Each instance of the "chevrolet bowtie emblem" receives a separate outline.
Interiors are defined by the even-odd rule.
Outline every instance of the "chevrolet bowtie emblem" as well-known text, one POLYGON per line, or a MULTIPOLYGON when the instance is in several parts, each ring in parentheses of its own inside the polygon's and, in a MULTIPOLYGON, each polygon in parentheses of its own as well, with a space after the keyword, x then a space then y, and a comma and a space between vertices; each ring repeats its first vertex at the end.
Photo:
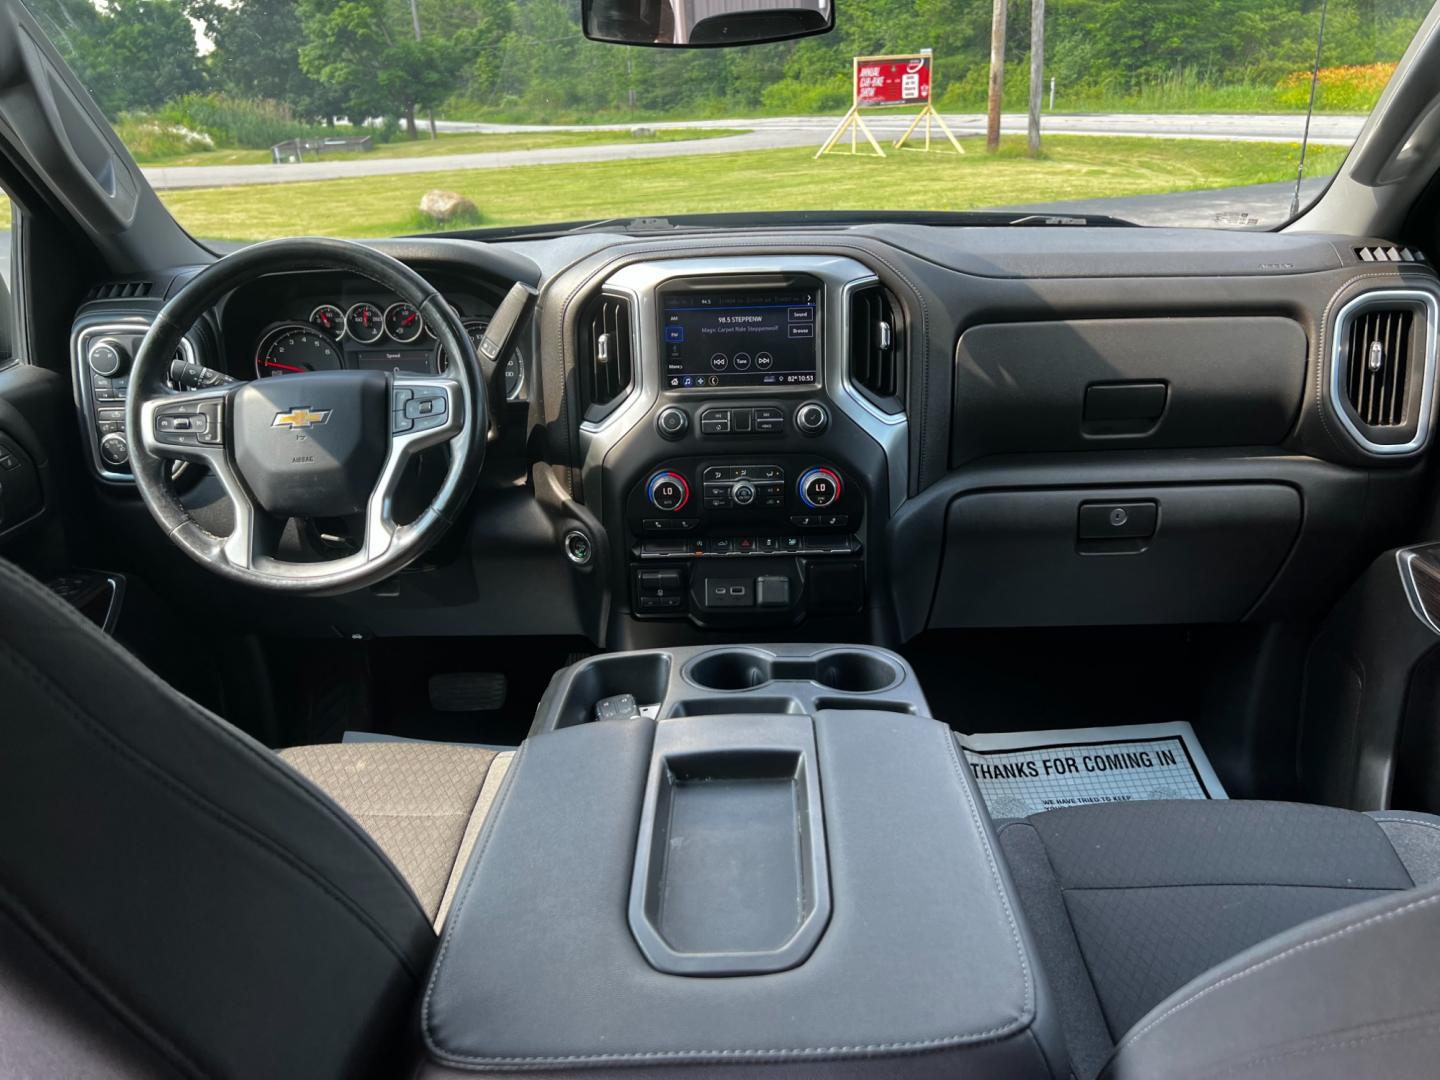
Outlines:
POLYGON ((332 410, 314 410, 304 407, 298 407, 289 411, 277 413, 272 423, 272 427, 281 427, 296 430, 322 425, 328 422, 332 410))

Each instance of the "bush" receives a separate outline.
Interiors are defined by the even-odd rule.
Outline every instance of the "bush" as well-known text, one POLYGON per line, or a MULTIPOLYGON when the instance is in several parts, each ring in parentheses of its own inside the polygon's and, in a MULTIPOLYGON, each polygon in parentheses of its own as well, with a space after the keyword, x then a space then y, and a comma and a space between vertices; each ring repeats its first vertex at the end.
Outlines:
MULTIPOLYGON (((1324 111, 1370 112, 1397 66, 1393 62, 1323 68, 1319 69, 1315 109, 1324 111)), ((1276 87, 1277 97, 1288 107, 1303 109, 1308 105, 1312 75, 1309 70, 1290 73, 1276 87)))
POLYGON ((845 112, 853 102, 853 93, 850 75, 846 75, 817 85, 813 85, 787 79, 771 84, 764 89, 762 96, 763 108, 768 112, 791 115, 835 114, 845 112))
POLYGON ((327 133, 323 127, 298 121, 288 107, 280 103, 264 99, 245 99, 217 93, 185 95, 167 104, 160 111, 161 118, 170 123, 208 134, 217 146, 229 148, 266 149, 284 140, 327 133))
POLYGON ((152 115, 141 113, 123 113, 115 125, 116 133, 137 162, 143 163, 192 153, 209 151, 215 149, 215 142, 209 134, 193 130, 183 125, 166 122, 152 115))

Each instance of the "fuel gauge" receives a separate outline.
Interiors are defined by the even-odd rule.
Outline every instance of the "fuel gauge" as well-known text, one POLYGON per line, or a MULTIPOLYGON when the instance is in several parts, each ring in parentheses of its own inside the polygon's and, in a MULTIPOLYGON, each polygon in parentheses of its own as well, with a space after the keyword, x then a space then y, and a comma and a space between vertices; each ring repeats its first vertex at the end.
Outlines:
POLYGON ((346 331, 346 325, 345 314, 337 306, 330 304, 323 304, 316 307, 309 315, 308 323, 337 342, 344 338, 346 331))

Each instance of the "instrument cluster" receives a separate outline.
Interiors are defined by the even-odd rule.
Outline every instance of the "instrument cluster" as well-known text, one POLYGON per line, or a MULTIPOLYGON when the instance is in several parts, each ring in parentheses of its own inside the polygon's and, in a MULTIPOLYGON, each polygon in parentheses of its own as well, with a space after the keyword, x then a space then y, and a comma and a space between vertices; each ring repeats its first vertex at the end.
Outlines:
MULTIPOLYGON (((433 330, 414 306, 404 301, 385 302, 385 297, 341 302, 325 300, 295 310, 290 317, 269 323, 255 342, 253 371, 255 378, 271 378, 307 372, 348 369, 394 371, 419 374, 440 374, 449 364, 433 330)), ((491 308, 478 301, 468 302, 457 298, 449 300, 477 350, 489 323, 491 308)), ((525 390, 525 357, 518 348, 507 358, 504 374, 505 397, 510 401, 522 400, 525 390)))

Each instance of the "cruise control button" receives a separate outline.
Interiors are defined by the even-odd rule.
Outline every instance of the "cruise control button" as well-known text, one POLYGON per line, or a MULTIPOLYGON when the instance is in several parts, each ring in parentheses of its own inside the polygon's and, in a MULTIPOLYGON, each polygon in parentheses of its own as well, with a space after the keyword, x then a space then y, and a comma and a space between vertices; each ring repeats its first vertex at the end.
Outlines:
POLYGON ((415 426, 415 420, 398 411, 392 414, 392 433, 399 434, 410 432, 415 426))

